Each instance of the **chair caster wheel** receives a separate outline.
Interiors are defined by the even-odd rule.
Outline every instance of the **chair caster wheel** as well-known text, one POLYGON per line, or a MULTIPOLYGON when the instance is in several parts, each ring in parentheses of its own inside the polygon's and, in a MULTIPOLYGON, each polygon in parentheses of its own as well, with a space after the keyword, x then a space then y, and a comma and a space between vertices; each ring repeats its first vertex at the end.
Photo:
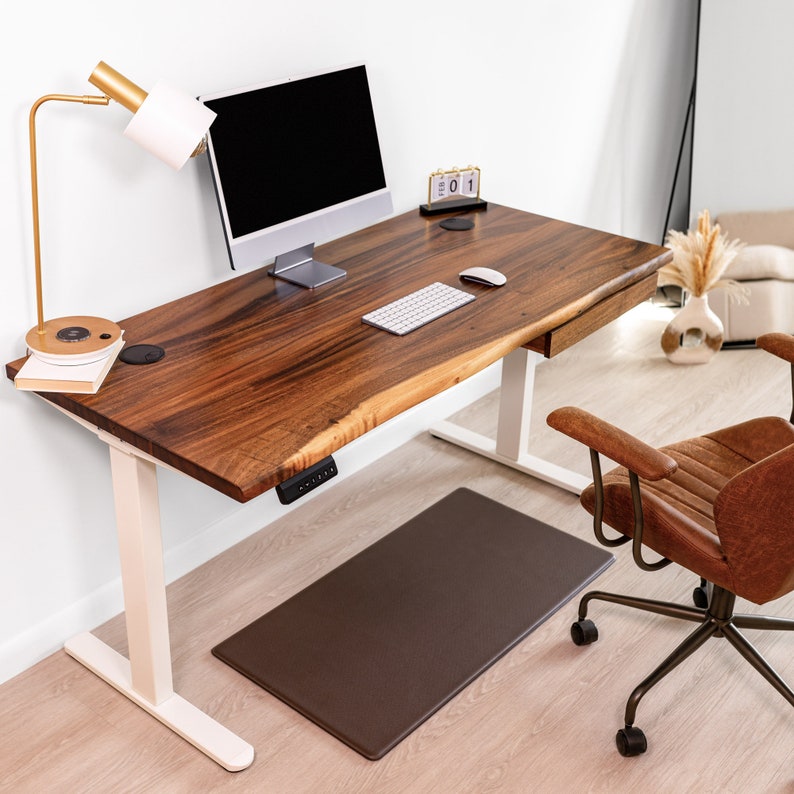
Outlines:
POLYGON ((628 757, 636 756, 645 752, 647 748, 647 740, 642 730, 633 726, 628 726, 618 731, 615 739, 617 748, 621 756, 628 757))
POLYGON ((694 589, 692 596, 694 605, 699 608, 705 609, 708 607, 709 599, 708 591, 706 587, 699 586, 694 589))
POLYGON ((574 643, 578 646, 588 645, 594 642, 598 639, 598 631, 593 621, 586 619, 582 619, 572 624, 571 629, 571 637, 574 643))

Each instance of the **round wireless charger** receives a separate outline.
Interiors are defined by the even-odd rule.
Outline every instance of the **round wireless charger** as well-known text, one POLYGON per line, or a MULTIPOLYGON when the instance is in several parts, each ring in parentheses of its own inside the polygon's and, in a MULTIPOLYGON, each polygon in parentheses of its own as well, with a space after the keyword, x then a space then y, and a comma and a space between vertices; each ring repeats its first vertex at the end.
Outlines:
POLYGON ((458 231, 469 230, 474 227, 474 222, 468 218, 460 217, 453 217, 442 220, 439 225, 443 228, 449 230, 458 231))
POLYGON ((165 354, 165 350, 160 346, 148 344, 136 344, 122 350, 119 357, 125 363, 138 365, 155 363, 163 358, 165 354))

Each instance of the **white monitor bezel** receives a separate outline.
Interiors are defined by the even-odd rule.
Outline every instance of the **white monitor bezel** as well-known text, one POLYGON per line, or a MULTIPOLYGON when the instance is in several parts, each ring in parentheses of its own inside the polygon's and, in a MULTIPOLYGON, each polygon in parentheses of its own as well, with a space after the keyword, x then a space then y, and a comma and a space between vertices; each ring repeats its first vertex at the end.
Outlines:
MULTIPOLYGON (((384 167, 385 186, 377 190, 256 231, 235 237, 232 231, 213 147, 211 127, 207 137, 208 157, 231 265, 234 270, 248 270, 269 265, 280 255, 314 243, 320 244, 369 225, 393 213, 393 205, 381 151, 381 163, 384 167)), ((365 61, 360 61, 283 77, 198 96, 200 102, 208 101, 344 70, 368 66, 365 61)), ((376 115, 373 108, 377 136, 380 141, 376 115)), ((369 71, 366 78, 369 84, 369 71)))

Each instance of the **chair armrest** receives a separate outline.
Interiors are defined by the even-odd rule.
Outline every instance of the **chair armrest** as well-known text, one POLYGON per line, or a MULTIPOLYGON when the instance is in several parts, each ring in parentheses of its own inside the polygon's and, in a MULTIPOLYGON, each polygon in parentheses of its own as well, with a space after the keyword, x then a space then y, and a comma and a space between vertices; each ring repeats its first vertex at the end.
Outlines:
POLYGON ((777 332, 770 332, 758 336, 756 343, 757 347, 761 348, 785 360, 794 365, 794 336, 785 333, 777 332))
POLYGON ((647 480, 659 480, 670 476, 677 470, 677 463, 673 458, 645 443, 628 433, 582 409, 574 407, 564 407, 554 410, 547 418, 547 423, 553 428, 582 443, 647 480))

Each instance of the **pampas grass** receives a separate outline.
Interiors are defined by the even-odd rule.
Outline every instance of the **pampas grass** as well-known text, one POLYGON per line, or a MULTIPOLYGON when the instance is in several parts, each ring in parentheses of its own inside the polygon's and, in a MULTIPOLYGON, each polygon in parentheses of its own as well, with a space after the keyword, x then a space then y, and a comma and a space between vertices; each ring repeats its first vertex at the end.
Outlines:
POLYGON ((734 301, 747 302, 747 288, 733 279, 723 279, 722 275, 745 245, 738 240, 728 241, 727 236, 722 234, 719 224, 712 226, 709 211, 704 209, 698 216, 697 229, 685 233, 673 230, 669 230, 666 244, 673 252, 673 261, 659 270, 659 286, 671 284, 678 286, 695 296, 702 296, 716 287, 722 287, 734 301))

